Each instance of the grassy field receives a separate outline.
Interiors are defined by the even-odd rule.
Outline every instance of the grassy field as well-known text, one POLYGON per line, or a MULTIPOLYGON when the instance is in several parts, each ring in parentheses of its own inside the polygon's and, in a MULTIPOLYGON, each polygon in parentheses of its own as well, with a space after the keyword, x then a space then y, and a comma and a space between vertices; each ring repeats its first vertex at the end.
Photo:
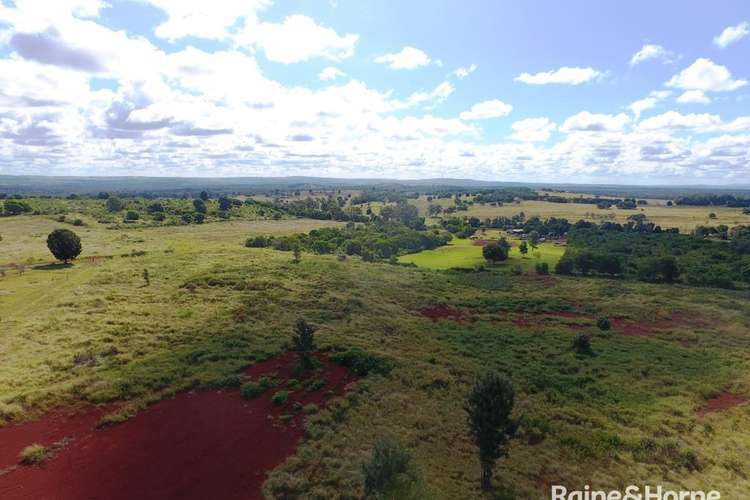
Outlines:
MULTIPOLYGON (((527 218, 538 216, 543 219, 551 217, 566 218, 573 223, 581 219, 597 222, 608 220, 621 223, 625 222, 629 216, 641 213, 646 215, 653 222, 666 228, 677 227, 682 232, 689 232, 699 225, 705 226, 750 224, 750 215, 743 214, 741 208, 715 207, 666 206, 665 200, 648 200, 650 204, 633 210, 622 210, 614 208, 603 210, 589 204, 565 203, 553 203, 542 201, 520 201, 497 206, 474 204, 466 211, 455 212, 455 217, 476 217, 482 219, 503 216, 509 217, 523 212, 527 218), (709 213, 715 213, 716 219, 709 218, 709 213)), ((426 216, 429 204, 438 204, 446 208, 454 204, 452 199, 438 199, 428 202, 426 196, 422 196, 412 202, 417 206, 422 216, 426 216)))
POLYGON ((682 232, 689 232, 699 225, 712 226, 723 224, 730 226, 742 224, 750 224, 750 215, 744 215, 741 208, 713 207, 694 207, 680 206, 669 207, 662 205, 650 205, 631 210, 621 210, 617 209, 601 210, 592 205, 571 203, 554 203, 539 201, 521 201, 517 203, 506 204, 501 207, 474 205, 470 207, 468 211, 462 213, 470 217, 477 217, 481 219, 502 216, 511 216, 523 211, 527 218, 537 216, 543 219, 551 217, 562 217, 574 222, 581 219, 598 222, 609 220, 621 223, 626 222, 628 216, 640 213, 645 214, 649 220, 665 228, 677 227, 682 232), (715 219, 708 218, 711 212, 717 214, 715 219))
MULTIPOLYGON (((448 245, 432 250, 428 250, 399 257, 399 262, 426 268, 440 270, 455 268, 471 268, 488 264, 482 254, 482 246, 476 244, 475 240, 454 238, 448 245)), ((529 251, 525 256, 519 251, 520 239, 507 237, 511 247, 508 260, 494 265, 492 269, 501 270, 507 270, 518 265, 526 272, 533 272, 537 263, 545 261, 551 270, 565 251, 565 247, 556 243, 548 242, 541 243, 535 251, 529 247, 529 251)), ((498 231, 487 231, 486 233, 477 235, 477 239, 496 239, 501 236, 508 236, 498 231)))
MULTIPOLYGON (((359 347, 392 360, 397 367, 388 375, 367 376, 347 398, 307 421, 308 438, 289 461, 271 474, 265 489, 271 497, 348 498, 362 494, 361 466, 379 436, 395 435, 413 451, 430 498, 479 498, 479 463, 466 431, 463 398, 476 375, 490 368, 506 373, 516 385, 520 432, 507 458, 496 465, 496 491, 523 499, 543 498, 550 484, 614 488, 633 483, 696 489, 709 486, 722 492, 722 498, 744 498, 750 473, 750 406, 744 405, 701 416, 697 412, 707 400, 723 393, 750 395, 750 296, 744 292, 637 283, 615 280, 554 277, 547 281, 491 271, 469 273, 303 254, 301 263, 293 263, 290 253, 242 246, 250 234, 283 234, 320 227, 321 221, 245 221, 161 228, 108 230, 94 224, 78 230, 87 255, 113 255, 112 259, 82 260, 69 267, 30 265, 23 273, 9 269, 0 280, 0 422, 29 418, 57 405, 126 400, 135 407, 183 389, 222 386, 244 367, 284 348, 298 316, 319 325, 318 346, 359 347), (421 314, 421 309, 446 306, 460 310, 464 319, 434 321, 421 314), (582 331, 592 335, 594 355, 579 356, 570 348, 573 337, 582 331), (598 331, 596 317, 621 318, 611 331, 598 331), (144 283, 143 270, 149 269, 150 285, 144 283), (644 334, 630 335, 626 326, 644 334)), ((56 224, 43 216, 0 219, 0 263, 49 261, 43 239, 56 224)), ((456 241, 454 250, 481 253, 481 248, 456 241)), ((510 260, 533 266, 536 258, 517 259, 510 260)))

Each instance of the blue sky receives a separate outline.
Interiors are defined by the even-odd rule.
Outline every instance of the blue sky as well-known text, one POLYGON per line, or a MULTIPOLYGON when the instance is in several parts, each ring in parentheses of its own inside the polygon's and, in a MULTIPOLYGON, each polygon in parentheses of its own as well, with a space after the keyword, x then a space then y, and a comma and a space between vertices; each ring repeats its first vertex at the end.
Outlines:
POLYGON ((0 174, 171 175, 303 175, 398 178, 455 177, 497 180, 686 184, 750 184, 750 3, 743 1, 542 1, 415 1, 335 0, 273 2, 269 0, 55 0, 0 0, 0 174))

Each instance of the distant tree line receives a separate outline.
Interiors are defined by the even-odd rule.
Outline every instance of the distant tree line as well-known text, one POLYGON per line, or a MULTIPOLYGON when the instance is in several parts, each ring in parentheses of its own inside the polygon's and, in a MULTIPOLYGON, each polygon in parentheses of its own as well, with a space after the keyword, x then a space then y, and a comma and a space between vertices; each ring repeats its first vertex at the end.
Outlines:
POLYGON ((730 194, 694 194, 677 198, 674 202, 678 205, 701 206, 723 206, 737 208, 750 207, 750 198, 737 196, 730 194))
POLYGON ((361 256, 364 260, 387 259, 398 255, 436 248, 450 242, 451 235, 439 230, 424 231, 416 230, 397 222, 384 222, 365 225, 350 222, 343 228, 325 228, 313 230, 306 234, 276 237, 256 236, 246 240, 246 247, 257 248, 269 247, 277 250, 292 251, 297 247, 316 254, 337 254, 361 256))

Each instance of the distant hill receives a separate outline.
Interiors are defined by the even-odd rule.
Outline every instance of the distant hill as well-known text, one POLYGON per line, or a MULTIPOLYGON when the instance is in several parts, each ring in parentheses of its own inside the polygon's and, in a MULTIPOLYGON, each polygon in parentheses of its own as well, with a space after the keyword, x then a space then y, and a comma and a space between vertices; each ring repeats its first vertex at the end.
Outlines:
POLYGON ((624 197, 655 198, 671 198, 682 195, 704 193, 731 194, 750 197, 750 186, 638 186, 590 184, 532 183, 488 181, 442 178, 436 179, 403 180, 381 179, 346 179, 296 176, 292 177, 233 177, 211 178, 187 177, 136 177, 28 176, 0 175, 0 193, 36 194, 41 195, 94 194, 103 191, 124 194, 181 195, 207 190, 216 193, 254 194, 293 190, 366 189, 384 189, 404 191, 470 190, 498 188, 516 186, 528 186, 533 188, 624 197))

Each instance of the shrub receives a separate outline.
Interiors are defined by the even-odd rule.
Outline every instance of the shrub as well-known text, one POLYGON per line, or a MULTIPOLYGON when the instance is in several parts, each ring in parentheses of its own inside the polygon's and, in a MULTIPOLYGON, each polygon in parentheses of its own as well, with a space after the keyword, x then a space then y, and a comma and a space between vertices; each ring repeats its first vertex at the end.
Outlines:
POLYGON ((354 347, 345 352, 335 354, 330 358, 333 362, 349 368, 357 374, 364 377, 370 373, 387 374, 393 367, 392 362, 384 358, 368 353, 360 348, 354 347))
POLYGON ((309 392, 313 392, 321 389, 327 384, 327 380, 324 378, 315 379, 309 380, 306 384, 306 388, 309 392))
POLYGON ((73 225, 76 226, 83 226, 84 224, 83 220, 79 219, 75 219, 73 222, 73 225))
POLYGON ((550 274, 549 269, 549 264, 545 262, 540 262, 542 263, 537 263, 535 266, 536 273, 539 275, 548 275, 550 274))
POLYGON ((603 331, 609 330, 611 328, 611 324, 610 320, 606 317, 600 317, 599 319, 598 317, 596 324, 599 329, 603 331))
POLYGON ((106 202, 106 207, 109 212, 119 212, 124 208, 124 204, 119 198, 114 196, 110 196, 106 202))
POLYGON ((276 380, 267 376, 263 376, 258 379, 258 384, 264 389, 275 387, 278 383, 276 380))
POLYGON ((125 221, 134 221, 139 220, 140 216, 138 212, 134 211, 128 211, 125 216, 125 221))
POLYGON ((299 318, 296 323, 295 327, 295 331, 292 337, 292 345, 294 350, 297 354, 298 358, 295 368, 296 371, 304 371, 313 367, 312 351, 315 349, 314 334, 316 330, 315 326, 308 323, 303 319, 299 318))
POLYGON ((589 354, 592 352, 591 343, 591 339, 589 335, 585 334, 577 334, 574 339, 572 344, 575 351, 579 354, 589 354))
POLYGON ((44 446, 40 444, 33 444, 23 449, 19 455, 20 462, 25 465, 31 465, 40 463, 47 457, 49 450, 44 446))
POLYGON ((263 248, 268 247, 270 243, 270 239, 263 236, 255 236, 257 237, 248 238, 245 243, 245 246, 249 248, 263 248))
POLYGON ((277 406, 282 406, 286 404, 288 400, 289 396, 289 391, 279 391, 272 395, 272 403, 277 406))
POLYGON ((23 415, 23 410, 20 405, 0 402, 0 422, 7 421, 11 421, 23 415))
POLYGON ((240 386, 240 393, 243 399, 254 399, 260 396, 266 389, 266 387, 263 387, 260 383, 252 382, 246 382, 240 386))
POLYGON ((364 481, 365 496, 370 497, 393 498, 409 498, 411 492, 419 481, 417 471, 411 453, 402 446, 395 438, 387 437, 376 441, 370 460, 362 465, 364 481))

